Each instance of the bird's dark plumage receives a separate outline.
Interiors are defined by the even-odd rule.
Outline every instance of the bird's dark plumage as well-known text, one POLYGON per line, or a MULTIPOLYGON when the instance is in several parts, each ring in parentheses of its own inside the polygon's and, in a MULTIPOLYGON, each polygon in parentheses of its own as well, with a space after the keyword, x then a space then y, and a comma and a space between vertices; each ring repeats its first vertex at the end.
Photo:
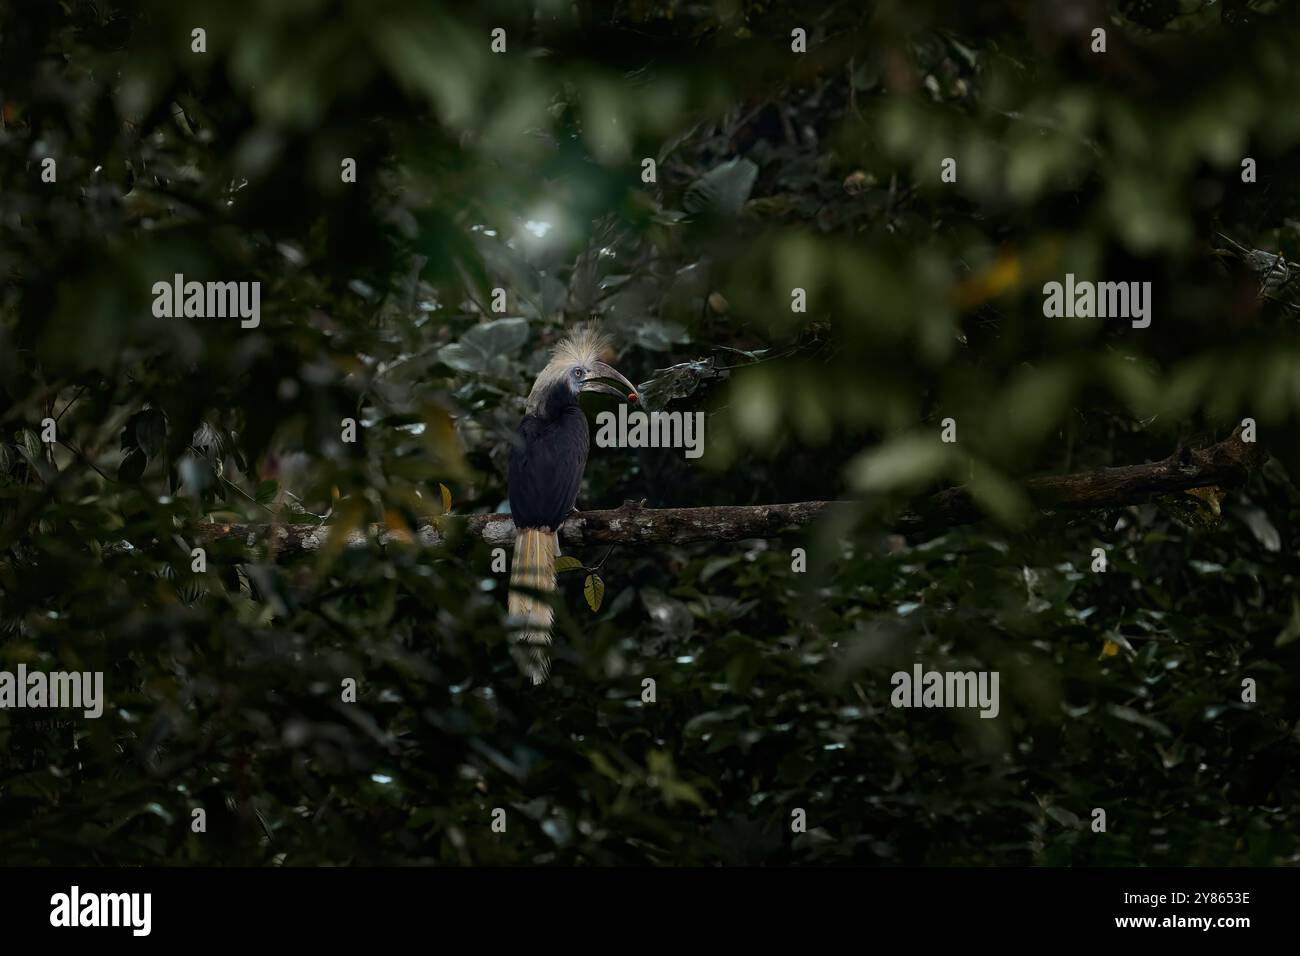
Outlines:
POLYGON ((543 527, 556 530, 574 508, 589 452, 589 431, 586 416, 562 382, 553 387, 566 392, 544 418, 530 414, 525 416, 518 427, 509 457, 508 490, 512 518, 517 528, 543 527))
POLYGON ((508 464, 508 495, 516 536, 508 602, 509 615, 516 629, 512 636, 514 654, 535 685, 545 681, 550 665, 548 650, 554 613, 547 594, 556 590, 556 560, 560 551, 558 529, 573 510, 585 468, 590 444, 587 420, 577 401, 582 391, 598 391, 636 402, 638 393, 630 381, 600 359, 608 345, 592 326, 586 328, 560 342, 550 362, 537 377, 526 404, 526 413, 514 437, 508 464))

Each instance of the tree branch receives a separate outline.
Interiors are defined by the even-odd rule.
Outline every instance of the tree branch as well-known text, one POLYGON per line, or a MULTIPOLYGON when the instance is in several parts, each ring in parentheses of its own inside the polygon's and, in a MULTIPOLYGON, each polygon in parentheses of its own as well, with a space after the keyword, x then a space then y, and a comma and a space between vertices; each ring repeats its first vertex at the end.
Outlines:
MULTIPOLYGON (((1242 442, 1239 427, 1230 438, 1200 450, 1181 449, 1162 461, 1059 476, 1029 478, 1021 486, 1031 501, 1042 510, 1089 510, 1140 504, 1160 495, 1208 485, 1239 486, 1267 456, 1257 444, 1242 442)), ((854 508, 855 502, 811 501, 781 504, 650 509, 629 501, 617 509, 576 513, 561 526, 561 541, 570 546, 604 543, 641 544, 680 544, 703 541, 730 541, 778 536, 781 532, 807 525, 828 508, 854 508)), ((361 547, 376 540, 381 544, 412 542, 431 547, 462 536, 480 538, 492 545, 512 545, 515 527, 506 513, 438 517, 412 533, 377 525, 349 532, 348 547, 361 547)), ((326 543, 331 528, 314 525, 255 525, 200 523, 199 536, 207 541, 238 540, 253 548, 261 541, 281 555, 316 551, 326 543)), ((984 516, 964 486, 938 492, 891 522, 891 530, 919 536, 979 520, 984 516)))
MULTIPOLYGON (((1239 485, 1267 458, 1267 454, 1257 443, 1241 441, 1242 429, 1239 425, 1228 439, 1200 450, 1181 448, 1162 461, 1139 465, 1115 467, 1070 475, 1033 478, 1023 482, 1022 488, 1037 507, 1043 510, 1080 510, 1099 509, 1143 503, 1161 495, 1209 485, 1228 487, 1239 485)), ((940 492, 928 499, 914 512, 901 516, 893 529, 905 533, 926 532, 979 520, 983 516, 964 487, 958 487, 940 492)))

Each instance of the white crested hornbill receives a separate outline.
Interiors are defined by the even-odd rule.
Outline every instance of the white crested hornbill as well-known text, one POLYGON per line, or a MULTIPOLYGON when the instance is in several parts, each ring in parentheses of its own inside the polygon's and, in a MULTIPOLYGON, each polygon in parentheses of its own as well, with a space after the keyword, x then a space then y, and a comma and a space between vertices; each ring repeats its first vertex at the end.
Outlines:
POLYGON ((508 461, 508 495, 516 535, 508 605, 510 620, 518 629, 512 636, 516 659, 535 685, 544 682, 549 672, 548 646, 554 612, 545 595, 556 588, 555 560, 559 553, 558 529, 573 511, 589 452, 588 422, 577 401, 582 392, 604 392, 635 403, 638 397, 635 387, 619 372, 601 360, 610 343, 590 324, 559 342, 548 365, 539 374, 528 397, 525 414, 517 430, 508 461))

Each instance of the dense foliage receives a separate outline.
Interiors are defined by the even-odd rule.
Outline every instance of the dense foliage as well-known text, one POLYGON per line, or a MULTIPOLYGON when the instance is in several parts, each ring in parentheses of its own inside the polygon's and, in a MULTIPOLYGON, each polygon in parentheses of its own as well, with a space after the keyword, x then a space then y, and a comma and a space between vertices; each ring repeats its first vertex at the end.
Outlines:
POLYGON ((1299 256, 1300 20, 1291 4, 1181 0, 970 3, 599 2, 375 0, 66 0, 6 11, 0 36, 0 669, 105 671, 104 716, 0 709, 0 863, 1275 863, 1300 860, 1297 808, 1300 336, 1286 281, 1271 298, 1229 244, 1299 256), (288 559, 256 540, 200 541, 199 521, 412 529, 450 504, 455 514, 504 509, 505 456, 530 383, 562 330, 594 313, 617 340, 620 367, 658 408, 707 411, 706 456, 594 448, 579 508, 856 499, 858 511, 771 540, 612 550, 601 571, 609 589, 597 613, 583 601, 581 575, 563 575, 553 680, 533 689, 514 667, 503 627, 505 588, 488 545, 464 535, 437 549, 378 542, 288 559), (1249 416, 1273 459, 1210 514, 1207 498, 1035 517, 1015 480, 1148 460, 1224 437, 1249 416), (918 661, 931 669, 998 669, 1002 713, 891 708, 889 675, 918 661), (1043 316, 1042 284, 1066 275, 1153 284, 1153 324, 1043 316), (261 322, 156 317, 152 287, 180 273, 188 279, 261 282, 261 322), (889 536, 890 519, 916 495, 965 481, 990 519, 925 540, 889 536), (956 419, 957 443, 938 441, 943 419, 956 419))

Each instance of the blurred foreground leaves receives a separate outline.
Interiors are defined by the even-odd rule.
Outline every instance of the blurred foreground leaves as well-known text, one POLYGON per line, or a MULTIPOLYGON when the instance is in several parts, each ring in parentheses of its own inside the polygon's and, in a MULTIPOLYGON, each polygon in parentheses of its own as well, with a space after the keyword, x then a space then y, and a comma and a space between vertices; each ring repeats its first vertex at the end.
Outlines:
POLYGON ((1281 863, 1298 857, 1296 567, 1300 343, 1293 315, 1215 235, 1289 263, 1300 240, 1300 115, 1284 108, 1300 80, 1300 25, 1286 4, 1115 4, 1104 58, 1086 52, 1094 4, 794 4, 305 2, 30 4, 0 31, 0 668, 103 670, 108 696, 103 718, 0 709, 0 861, 8 863, 1040 863, 1281 863), (614 554, 598 576, 562 575, 552 683, 536 691, 514 671, 503 630, 503 579, 484 545, 333 547, 297 564, 234 540, 211 545, 195 571, 195 520, 411 528, 431 514, 503 508, 505 458, 529 385, 564 326, 596 315, 618 340, 620 366, 655 409, 707 412, 708 442, 698 468, 674 453, 594 451, 579 506, 723 504, 858 497, 861 512, 778 540, 614 554), (1200 524, 1157 503, 1009 528, 1026 514, 1014 478, 1152 460, 1229 431, 1250 416, 1276 460, 1200 524), (1001 716, 890 708, 890 676, 919 660, 928 668, 1000 671, 1001 716), (1064 275, 1153 283, 1154 324, 1043 318, 1041 286, 1064 275), (201 281, 260 281, 260 327, 155 317, 149 289, 179 273, 201 281), (992 522, 908 544, 879 531, 912 494, 967 481, 992 522), (808 55, 788 52, 794 22, 809 30, 808 55), (956 446, 936 442, 944 418, 956 421, 956 446), (1107 808, 1108 833, 1090 832, 1094 807, 1107 808), (492 28, 507 29, 507 53, 490 52, 492 28), (1258 182, 1241 182, 1242 157, 1258 162, 1258 182))

